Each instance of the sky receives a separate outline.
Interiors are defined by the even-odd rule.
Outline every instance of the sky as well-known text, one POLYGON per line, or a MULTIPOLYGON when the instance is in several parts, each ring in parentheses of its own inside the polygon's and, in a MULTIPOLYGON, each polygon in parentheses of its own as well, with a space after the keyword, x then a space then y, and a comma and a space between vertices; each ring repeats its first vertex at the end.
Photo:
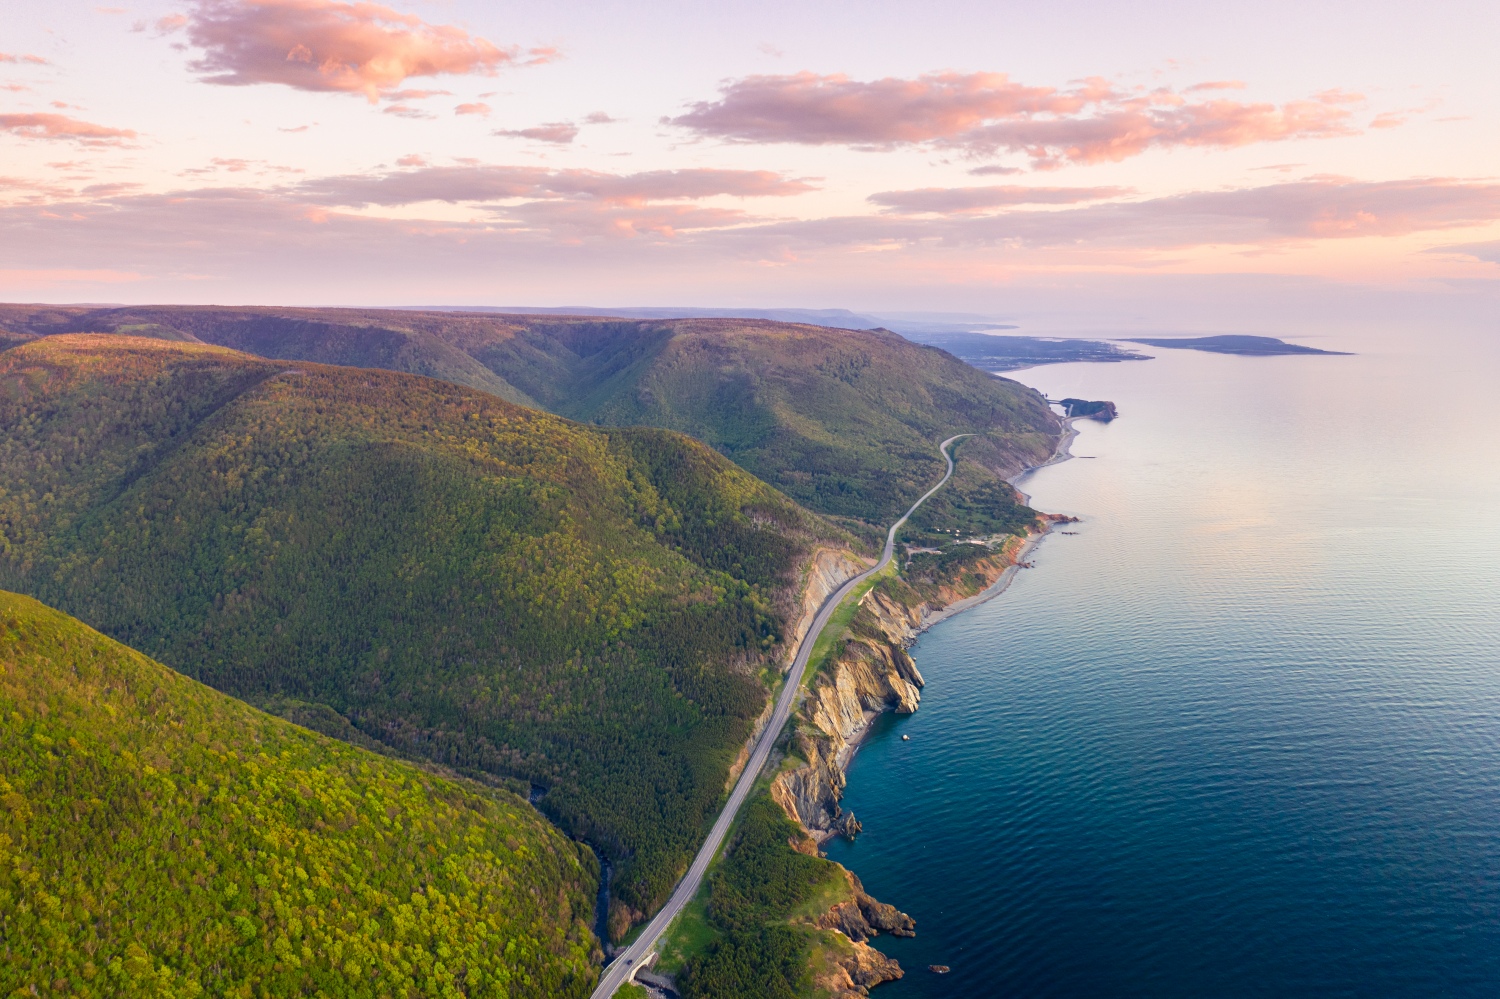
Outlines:
POLYGON ((1442 315, 1489 328, 1500 315, 1500 77, 1492 66, 1500 9, 1494 2, 1160 2, 684 3, 275 0, 80 3, 9 0, 0 27, 0 299, 9 301, 327 305, 674 305, 981 312, 1042 329, 1290 329, 1328 323, 1442 315))

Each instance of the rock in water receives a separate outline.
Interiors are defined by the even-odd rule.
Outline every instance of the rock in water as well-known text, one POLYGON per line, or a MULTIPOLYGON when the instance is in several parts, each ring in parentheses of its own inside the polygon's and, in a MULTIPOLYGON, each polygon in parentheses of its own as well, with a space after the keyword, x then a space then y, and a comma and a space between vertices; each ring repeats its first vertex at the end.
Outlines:
POLYGON ((935 974, 948 974, 952 969, 947 965, 933 964, 928 967, 929 971, 935 974))

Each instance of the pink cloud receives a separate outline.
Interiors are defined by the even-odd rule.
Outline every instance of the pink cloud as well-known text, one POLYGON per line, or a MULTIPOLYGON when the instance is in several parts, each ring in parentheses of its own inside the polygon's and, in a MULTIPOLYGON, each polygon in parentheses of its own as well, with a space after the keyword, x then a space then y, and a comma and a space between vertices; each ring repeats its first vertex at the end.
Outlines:
POLYGON ((409 78, 450 74, 492 74, 501 67, 549 60, 556 54, 549 50, 532 50, 528 61, 518 47, 501 48, 458 27, 432 24, 376 3, 329 0, 196 0, 190 17, 185 22, 188 40, 205 54, 191 65, 206 82, 228 85, 276 83, 304 90, 361 93, 373 102, 409 78))
POLYGON ((74 194, 71 189, 26 178, 0 176, 0 192, 22 194, 24 202, 31 203, 42 201, 54 201, 65 200, 74 194))
POLYGON ((397 159, 397 165, 404 167, 422 167, 427 165, 426 159, 422 156, 418 154, 407 154, 397 159))
POLYGON ((437 116, 428 111, 405 104, 398 103, 387 106, 383 109, 383 113, 400 117, 415 119, 430 119, 437 116))
POLYGON ((721 195, 744 197, 791 196, 815 189, 808 182, 765 171, 691 169, 619 175, 587 170, 550 170, 536 167, 465 165, 450 167, 428 167, 380 175, 347 175, 308 182, 297 188, 298 195, 321 204, 349 206, 378 205, 390 206, 430 201, 483 203, 521 198, 536 200, 583 199, 621 204, 698 199, 721 195))
POLYGON ((1123 91, 1099 78, 1081 80, 1066 88, 1024 86, 999 73, 932 73, 913 79, 889 78, 868 82, 804 72, 792 75, 747 77, 723 86, 718 100, 694 103, 686 114, 666 121, 704 136, 733 141, 847 145, 864 150, 886 150, 914 144, 956 149, 976 157, 1005 151, 1025 153, 1036 167, 1121 160, 1155 147, 1198 146, 1227 147, 1298 138, 1316 138, 1355 133, 1350 106, 1362 98, 1334 90, 1279 106, 1217 99, 1195 102, 1169 90, 1123 91))
POLYGON ((1133 101, 1087 117, 1028 119, 996 123, 973 130, 954 143, 975 154, 991 154, 1002 151, 1025 152, 1035 168, 1050 169, 1070 163, 1089 164, 1120 161, 1152 148, 1189 147, 1231 148, 1264 142, 1354 134, 1347 97, 1341 96, 1290 102, 1281 106, 1217 100, 1171 107, 1151 107, 1133 101))
POLYGON ((131 130, 111 128, 62 115, 46 113, 20 113, 16 114, 0 114, 0 130, 24 137, 51 140, 74 141, 86 146, 97 147, 122 144, 127 140, 136 138, 137 133, 131 130))
POLYGON ((504 209, 501 217, 512 223, 519 223, 532 233, 545 233, 553 240, 581 240, 595 237, 634 239, 653 237, 660 239, 674 239, 685 233, 726 228, 752 221, 743 211, 693 205, 638 204, 566 200, 562 201, 533 201, 504 209))
POLYGON ((394 102, 410 100, 422 100, 437 96, 451 96, 451 91, 426 89, 402 89, 394 91, 390 91, 382 93, 382 99, 394 102))
POLYGON ((455 115, 474 115, 487 116, 491 113, 491 108, 488 104, 481 102, 472 102, 457 105, 454 110, 455 115))
POLYGON ((912 190, 880 192, 869 196, 867 200, 893 214, 971 214, 1002 207, 1026 204, 1071 204, 1115 198, 1131 193, 1131 189, 1116 187, 1030 187, 1009 185, 959 188, 929 188, 912 190))
POLYGON ((1192 85, 1184 89, 1183 93, 1190 93, 1221 90, 1237 90, 1246 89, 1247 85, 1244 81, 1232 80, 1225 81, 1207 81, 1192 85))
POLYGON ((558 144, 570 144, 579 132, 579 127, 571 122, 552 122, 533 127, 515 130, 497 130, 492 134, 503 137, 524 138, 558 144))
POLYGON ((912 80, 889 78, 866 83, 842 75, 822 76, 803 71, 793 75, 753 75, 722 87, 719 101, 694 103, 688 113, 669 122, 708 136, 748 142, 791 142, 805 144, 846 144, 867 148, 886 148, 956 136, 993 119, 1046 112, 1075 114, 1087 101, 1050 87, 1029 87, 1014 83, 1003 73, 934 73, 912 80))
MULTIPOLYGON (((1383 112, 1376 115, 1369 124, 1370 128, 1382 129, 1396 127, 1404 124, 1412 118, 1436 110, 1442 103, 1440 99, 1434 98, 1419 106, 1405 108, 1383 112)), ((1436 119, 1443 122, 1452 119, 1436 119)))
POLYGON ((986 165, 968 170, 968 174, 976 176, 1002 176, 1019 174, 1024 172, 1021 168, 997 165, 986 165))
POLYGON ((1500 263, 1500 241, 1483 242, 1443 246, 1435 247, 1424 252, 1435 254, 1448 254, 1461 256, 1488 263, 1500 263))
POLYGON ((179 172, 184 176, 198 176, 212 174, 221 171, 229 173, 252 173, 258 176, 266 176, 274 174, 305 174, 305 169, 276 165, 264 160, 252 160, 240 158, 212 157, 207 166, 185 169, 179 172))
POLYGON ((10 64, 22 63, 40 65, 46 65, 50 62, 43 57, 32 54, 20 54, 0 53, 0 63, 12 63, 10 64))
POLYGON ((143 185, 139 183, 129 182, 118 182, 116 183, 95 184, 85 187, 81 193, 93 199, 111 198, 130 193, 140 189, 143 185))

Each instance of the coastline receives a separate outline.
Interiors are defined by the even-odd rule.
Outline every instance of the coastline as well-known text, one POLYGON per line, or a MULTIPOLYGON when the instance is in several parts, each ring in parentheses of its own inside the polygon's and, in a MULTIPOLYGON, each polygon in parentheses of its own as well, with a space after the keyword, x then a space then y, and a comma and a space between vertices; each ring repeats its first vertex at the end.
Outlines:
MULTIPOLYGON (((1048 520, 1046 528, 1027 538, 1017 552, 1015 564, 1007 568, 996 581, 979 593, 943 607, 924 619, 918 633, 922 633, 940 622, 986 602, 998 596, 1008 588, 1028 556, 1052 531, 1058 521, 1048 520)), ((1065 431, 1053 456, 1047 461, 1025 469, 1008 480, 1026 503, 1030 505, 1030 495, 1021 490, 1019 484, 1022 479, 1039 470, 1072 459, 1071 444, 1079 434, 1073 424, 1084 417, 1063 418, 1065 431)))
MULTIPOLYGON (((1026 559, 1053 530, 1057 521, 1047 520, 1045 528, 1025 539, 1015 556, 1015 563, 1005 569, 996 580, 980 592, 945 606, 923 617, 914 632, 908 646, 929 629, 941 622, 987 602, 1005 592, 1018 574, 1026 559)), ((1006 481, 1017 490, 1023 501, 1029 505, 1030 495, 1020 489, 1020 481, 1037 471, 1072 459, 1071 444, 1079 436, 1074 424, 1083 417, 1062 417, 1064 431, 1052 456, 1047 461, 1025 468, 1006 481)), ((865 711, 865 721, 846 738, 846 748, 835 756, 836 765, 845 770, 872 728, 874 720, 886 711, 865 711)), ((824 840, 833 834, 829 833, 819 838, 824 840)))
MULTIPOLYGON (((809 837, 820 844, 859 825, 839 806, 850 763, 881 713, 913 714, 920 706, 920 689, 926 684, 907 650, 931 627, 997 597, 1007 590, 1030 555, 1055 526, 1073 518, 1038 514, 1041 529, 1030 534, 1007 556, 1011 559, 981 591, 936 607, 931 599, 904 600, 870 590, 859 602, 881 634, 862 638, 854 658, 835 660, 826 689, 807 690, 797 711, 810 730, 798 741, 807 764, 796 772, 779 776, 774 782, 781 793, 775 796, 789 816, 797 820, 809 837)), ((1006 480, 1029 505, 1030 498, 1017 484, 1033 471, 1071 459, 1071 443, 1076 437, 1075 418, 1062 418, 1063 432, 1048 460, 1028 467, 1006 480)))

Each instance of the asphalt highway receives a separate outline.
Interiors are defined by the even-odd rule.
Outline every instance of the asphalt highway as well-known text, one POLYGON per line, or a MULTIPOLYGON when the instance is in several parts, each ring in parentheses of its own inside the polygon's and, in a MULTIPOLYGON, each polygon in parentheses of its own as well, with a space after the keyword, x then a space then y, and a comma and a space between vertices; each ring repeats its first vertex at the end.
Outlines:
POLYGON ((950 480, 955 466, 948 448, 957 440, 971 434, 960 434, 946 440, 938 447, 947 465, 942 479, 918 499, 904 515, 889 528, 880 559, 873 567, 850 579, 824 601, 799 646, 791 668, 778 695, 775 707, 724 807, 686 873, 663 908, 653 917, 643 932, 606 967, 590 999, 608 999, 646 963, 663 932, 696 895, 709 866, 723 842, 738 811, 754 785, 794 707, 806 667, 818 637, 842 601, 867 578, 882 570, 892 558, 896 533, 915 511, 950 480))

